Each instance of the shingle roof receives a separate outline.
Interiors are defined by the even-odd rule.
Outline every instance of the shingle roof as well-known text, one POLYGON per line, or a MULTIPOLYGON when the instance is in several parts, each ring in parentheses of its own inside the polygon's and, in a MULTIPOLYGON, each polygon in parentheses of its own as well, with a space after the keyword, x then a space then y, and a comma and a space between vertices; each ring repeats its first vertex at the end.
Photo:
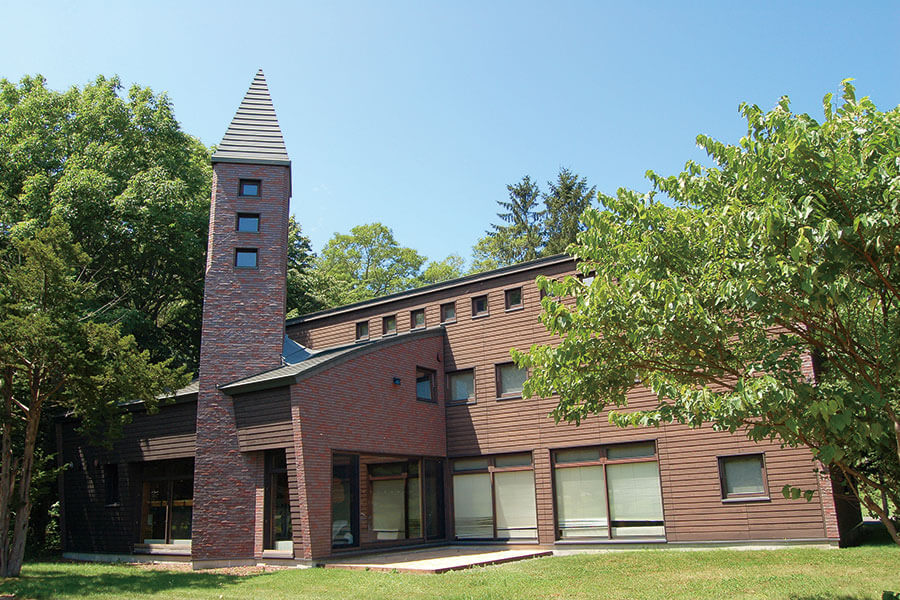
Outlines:
POLYGON ((290 166, 290 161, 262 68, 257 73, 216 151, 212 157, 212 162, 233 162, 257 164, 269 164, 290 166))
POLYGON ((429 328, 400 334, 387 338, 328 348, 312 352, 311 356, 300 362, 272 369, 219 386, 222 392, 231 395, 293 384, 308 376, 320 371, 337 365, 352 357, 381 349, 388 346, 434 335, 443 335, 444 330, 443 326, 429 328))

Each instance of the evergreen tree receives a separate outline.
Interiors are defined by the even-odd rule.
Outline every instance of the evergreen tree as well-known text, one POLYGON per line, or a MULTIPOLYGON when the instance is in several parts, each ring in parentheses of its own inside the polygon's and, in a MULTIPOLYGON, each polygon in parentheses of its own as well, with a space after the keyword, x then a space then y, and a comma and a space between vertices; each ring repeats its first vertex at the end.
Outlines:
POLYGON ((577 233, 585 228, 579 219, 583 212, 590 206, 596 194, 596 187, 588 187, 586 178, 580 177, 566 168, 560 168, 556 182, 548 181, 548 192, 543 195, 545 207, 544 218, 544 255, 552 255, 564 253, 569 245, 575 242, 577 233))

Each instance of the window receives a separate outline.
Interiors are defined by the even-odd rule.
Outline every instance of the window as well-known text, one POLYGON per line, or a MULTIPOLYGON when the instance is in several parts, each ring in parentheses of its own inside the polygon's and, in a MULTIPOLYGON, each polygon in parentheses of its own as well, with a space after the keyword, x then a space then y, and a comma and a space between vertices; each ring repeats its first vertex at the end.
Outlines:
POLYGON ((120 501, 119 488, 119 473, 117 464, 106 464, 104 467, 105 503, 107 506, 118 505, 120 501))
POLYGON ((369 325, 368 321, 364 321, 356 323, 355 328, 355 337, 357 341, 361 340, 365 340, 369 338, 369 325))
POLYGON ((420 464, 418 459, 411 459, 403 462, 372 464, 368 467, 371 486, 372 504, 372 528, 377 540, 393 540, 422 538, 422 509, 420 481, 420 464))
POLYGON ((331 504, 332 548, 359 546, 359 459, 358 455, 334 454, 332 460, 331 504))
POLYGON ((382 335, 391 335, 397 333, 397 326, 396 315, 393 315, 382 318, 382 335))
POLYGON ((410 328, 413 329, 421 328, 425 327, 425 312, 424 308, 422 309, 418 309, 411 311, 410 316, 410 328))
POLYGON ((431 402, 436 402, 435 383, 435 373, 433 370, 417 367, 416 372, 416 394, 417 400, 431 402))
POLYGON ((749 455, 726 456, 718 458, 722 494, 722 498, 727 501, 745 500, 768 500, 768 494, 766 482, 764 458, 764 454, 747 454, 749 455))
POLYGON ((527 377, 527 370, 520 368, 513 363, 497 365, 496 370, 497 397, 520 397, 522 393, 523 385, 527 377))
POLYGON ((488 297, 485 295, 472 298, 472 314, 473 318, 475 317, 484 316, 488 315, 488 297))
POLYGON ((241 179, 239 183, 239 196, 246 197, 259 197, 261 194, 261 185, 260 180, 254 179, 241 179))
POLYGON ((523 308, 522 293, 522 287, 507 290, 504 292, 505 300, 505 306, 506 310, 513 310, 523 308))
POLYGON ((234 263, 236 268, 240 268, 253 269, 257 268, 258 262, 258 249, 239 248, 235 250, 235 261, 234 263))
POLYGON ((604 447, 591 447, 554 451, 554 483, 558 539, 661 537, 665 535, 658 465, 653 441, 604 447))
POLYGON ((281 551, 293 551, 291 515, 286 458, 285 450, 279 449, 266 451, 265 457, 264 522, 264 548, 281 551))
POLYGON ((449 302, 441 305, 440 309, 441 313, 441 322, 443 323, 456 322, 456 309, 455 302, 449 302))
POLYGON ((595 272, 591 271, 590 273, 586 274, 579 275, 579 278, 585 286, 590 286, 595 278, 595 272))
POLYGON ((537 538, 536 504, 531 452, 516 454, 455 460, 453 464, 454 516, 457 539, 522 539, 533 540, 537 538))
POLYGON ((193 460, 156 461, 143 464, 143 486, 140 541, 145 544, 190 544, 193 500, 193 460))
POLYGON ((445 520, 443 482, 444 467, 441 460, 414 458, 395 462, 374 463, 367 466, 370 491, 371 527, 376 540, 424 539, 429 540, 445 538, 445 520))
POLYGON ((446 374, 448 391, 447 404, 462 404, 475 402, 474 369, 468 369, 446 374))
POLYGON ((236 221, 236 231, 241 232, 259 233, 259 214, 253 213, 238 213, 236 221))

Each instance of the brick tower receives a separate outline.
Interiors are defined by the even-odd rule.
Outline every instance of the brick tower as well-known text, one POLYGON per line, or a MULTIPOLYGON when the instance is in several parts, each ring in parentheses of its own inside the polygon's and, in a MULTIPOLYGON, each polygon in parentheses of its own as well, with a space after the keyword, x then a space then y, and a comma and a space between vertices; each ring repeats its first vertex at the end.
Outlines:
POLYGON ((284 336, 286 280, 286 252, 291 179, 290 162, 262 69, 256 75, 212 159, 213 176, 200 355, 192 545, 193 558, 196 562, 247 560, 259 555, 256 490, 263 480, 263 463, 259 453, 250 454, 239 451, 232 398, 217 390, 220 385, 280 365, 284 336))

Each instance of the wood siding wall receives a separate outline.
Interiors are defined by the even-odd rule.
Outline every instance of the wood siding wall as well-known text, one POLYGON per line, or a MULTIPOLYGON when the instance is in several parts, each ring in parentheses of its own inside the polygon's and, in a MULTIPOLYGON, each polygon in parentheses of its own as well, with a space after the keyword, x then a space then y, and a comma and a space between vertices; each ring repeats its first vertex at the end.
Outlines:
POLYGON ((66 552, 130 553, 139 536, 140 506, 142 490, 141 462, 194 457, 195 401, 162 406, 153 415, 139 409, 131 413, 132 422, 124 426, 123 434, 110 449, 91 444, 76 432, 76 422, 67 420, 60 423, 59 450, 63 464, 70 465, 61 473, 64 515, 63 548, 66 552), (107 506, 105 474, 106 465, 114 465, 118 471, 119 487, 119 502, 107 506))
POLYGON ((293 443, 293 437, 290 404, 290 388, 286 387, 238 395, 234 396, 235 416, 237 424, 237 433, 241 452, 291 447, 293 443))
MULTIPOLYGON (((445 324, 444 372, 474 368, 476 393, 475 403, 446 406, 447 454, 450 458, 522 451, 533 451, 540 542, 555 542, 555 517, 551 455, 553 449, 654 439, 658 449, 667 539, 674 542, 824 539, 833 535, 820 499, 810 502, 785 500, 779 491, 786 483, 810 490, 820 488, 811 454, 806 449, 782 449, 778 443, 752 443, 741 433, 733 435, 704 428, 697 431, 681 425, 669 425, 658 428, 620 429, 608 424, 608 412, 587 419, 578 426, 556 423, 548 416, 558 399, 497 399, 495 366, 510 361, 509 348, 526 349, 532 345, 553 342, 540 321, 540 293, 534 281, 538 273, 553 278, 573 273, 573 263, 567 262, 410 298, 335 315, 317 317, 290 327, 287 333, 298 342, 315 349, 354 341, 356 322, 369 321, 370 338, 380 337, 383 317, 396 314, 399 333, 410 328, 409 312, 424 307, 428 327, 440 322, 440 304, 456 301, 456 322, 445 324), (764 453, 770 501, 723 503, 717 457, 743 453, 764 453), (523 308, 509 311, 504 306, 504 290, 522 286, 523 308), (473 318, 471 298, 487 294, 490 315, 473 318)), ((631 408, 655 406, 655 398, 646 390, 636 389, 630 396, 631 408)), ((833 504, 829 486, 825 485, 824 505, 833 504)))

